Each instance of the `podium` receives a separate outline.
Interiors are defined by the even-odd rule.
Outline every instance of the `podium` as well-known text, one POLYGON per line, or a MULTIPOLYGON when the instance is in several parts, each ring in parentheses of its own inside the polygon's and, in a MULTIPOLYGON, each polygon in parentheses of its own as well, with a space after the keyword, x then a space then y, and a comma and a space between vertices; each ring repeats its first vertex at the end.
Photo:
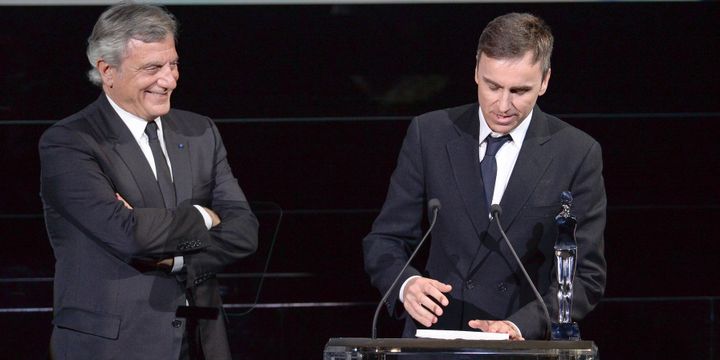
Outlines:
POLYGON ((360 338, 330 338, 325 347, 323 360, 445 360, 496 359, 500 360, 521 359, 547 360, 551 359, 564 360, 598 360, 598 349, 592 341, 499 341, 477 340, 449 340, 406 338, 384 338, 380 339, 360 338))

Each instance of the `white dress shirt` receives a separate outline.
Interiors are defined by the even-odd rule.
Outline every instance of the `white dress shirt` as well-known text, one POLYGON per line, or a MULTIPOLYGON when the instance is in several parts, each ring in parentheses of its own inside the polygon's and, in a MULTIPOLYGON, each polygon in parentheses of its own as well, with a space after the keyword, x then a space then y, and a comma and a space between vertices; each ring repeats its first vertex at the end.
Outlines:
MULTIPOLYGON (((521 121, 519 125, 508 133, 512 139, 503 145, 496 154, 497 172, 491 204, 499 204, 505 191, 528 129, 532 117, 533 111, 531 111, 526 118, 521 121)), ((506 135, 492 132, 485 120, 481 109, 479 109, 479 119, 480 123, 479 132, 479 139, 480 143, 479 154, 479 161, 482 161, 485 155, 487 144, 485 140, 488 135, 495 137, 506 135)))

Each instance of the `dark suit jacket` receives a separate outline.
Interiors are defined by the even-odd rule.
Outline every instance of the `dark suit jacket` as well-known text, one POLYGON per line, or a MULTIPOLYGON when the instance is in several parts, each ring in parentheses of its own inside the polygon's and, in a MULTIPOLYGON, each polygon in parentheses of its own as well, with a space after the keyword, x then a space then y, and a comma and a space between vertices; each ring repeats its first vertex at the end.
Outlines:
MULTIPOLYGON (((41 191, 48 234, 56 257, 54 297, 54 328, 51 347, 55 359, 178 359, 185 323, 174 315, 177 307, 185 304, 187 292, 190 301, 200 306, 222 307, 214 274, 228 264, 254 252, 257 246, 257 222, 227 162, 225 149, 216 127, 208 117, 172 109, 162 120, 166 146, 171 163, 178 204, 177 209, 166 209, 150 166, 130 132, 102 94, 98 100, 81 111, 53 125, 42 136, 39 146, 41 165, 41 191), (186 271, 178 275, 140 269, 132 265, 142 260, 152 261, 177 255, 184 255, 186 271), (208 232, 199 212, 191 204, 208 206, 219 214, 223 222, 208 232), (129 211, 114 196, 120 193, 134 209, 129 211)), ((222 314, 217 320, 203 320, 198 326, 207 359, 231 358, 222 314)))
MULTIPOLYGON (((427 113, 412 120, 403 144, 384 205, 369 234, 363 241, 366 269, 373 284, 382 292, 386 292, 422 234, 421 225, 426 202, 435 197, 443 204, 432 236, 427 263, 423 271, 410 267, 403 273, 400 284, 412 275, 423 275, 451 285, 450 303, 434 328, 468 330, 467 321, 474 319, 506 319, 514 322, 528 339, 543 338, 546 328, 542 311, 511 253, 504 243, 496 227, 488 218, 479 161, 479 130, 478 103, 427 113)), ((596 305, 604 290, 606 274, 603 246, 606 201, 602 172, 601 146, 588 135, 535 107, 531 123, 500 205, 503 209, 502 225, 517 252, 550 309, 551 316, 557 316, 557 283, 555 279, 553 247, 558 233, 553 219, 560 211, 559 194, 566 189, 572 191, 575 199, 573 209, 578 221, 577 236, 579 254, 574 289, 573 318, 580 319, 596 305)), ((405 311, 398 299, 399 284, 386 304, 392 314, 403 316, 405 311)), ((407 316, 404 336, 413 336, 417 325, 407 316)))

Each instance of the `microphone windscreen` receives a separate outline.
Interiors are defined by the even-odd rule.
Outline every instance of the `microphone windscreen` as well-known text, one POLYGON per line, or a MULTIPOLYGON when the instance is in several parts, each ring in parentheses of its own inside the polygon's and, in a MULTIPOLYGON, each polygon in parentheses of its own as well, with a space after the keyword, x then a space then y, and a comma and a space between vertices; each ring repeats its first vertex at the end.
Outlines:
POLYGON ((492 217, 498 216, 502 214, 502 209, 500 205, 498 204, 492 204, 490 208, 490 213, 494 216, 492 217))
POLYGON ((431 211, 440 210, 441 208, 441 204, 439 199, 435 198, 428 200, 428 207, 431 211))

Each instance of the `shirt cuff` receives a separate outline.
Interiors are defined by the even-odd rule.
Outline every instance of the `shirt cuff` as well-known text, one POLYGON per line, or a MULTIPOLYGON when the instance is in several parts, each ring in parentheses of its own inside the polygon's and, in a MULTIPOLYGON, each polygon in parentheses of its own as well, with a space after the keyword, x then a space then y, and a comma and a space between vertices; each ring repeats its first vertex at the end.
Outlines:
POLYGON ((199 205, 193 205, 200 213, 202 216, 206 227, 209 231, 212 227, 212 219, 211 217, 203 207, 199 205))
POLYGON ((404 302, 403 298, 404 290, 406 285, 411 279, 416 278, 421 276, 417 275, 414 275, 405 280, 405 281, 400 288, 399 293, 398 300, 399 298, 400 302, 404 302))
POLYGON ((520 330, 512 321, 506 320, 504 321, 511 326, 516 332, 519 336, 520 337, 522 338, 522 334, 520 330))
POLYGON ((183 268, 184 264, 184 257, 182 256, 176 256, 172 259, 174 260, 173 265, 173 266, 170 272, 173 273, 179 272, 183 268))

